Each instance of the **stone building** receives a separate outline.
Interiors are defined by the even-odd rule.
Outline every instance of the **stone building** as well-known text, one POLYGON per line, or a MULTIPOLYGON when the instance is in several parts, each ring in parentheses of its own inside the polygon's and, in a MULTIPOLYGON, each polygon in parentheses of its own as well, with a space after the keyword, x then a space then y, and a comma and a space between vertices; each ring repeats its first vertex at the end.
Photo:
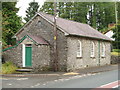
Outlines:
MULTIPOLYGON (((58 70, 63 71, 71 71, 82 68, 100 66, 110 64, 110 45, 112 40, 106 36, 94 29, 90 26, 86 24, 79 23, 77 22, 64 19, 58 17, 57 20, 57 37, 56 41, 57 47, 57 64, 58 70)), ((15 37, 17 42, 15 46, 8 48, 3 50, 3 57, 5 61, 10 61, 14 62, 17 66, 22 67, 30 67, 34 69, 39 71, 40 70, 48 68, 54 68, 54 54, 53 50, 54 44, 54 20, 52 15, 49 15, 42 12, 38 13, 27 23, 13 36, 14 39, 15 37)))

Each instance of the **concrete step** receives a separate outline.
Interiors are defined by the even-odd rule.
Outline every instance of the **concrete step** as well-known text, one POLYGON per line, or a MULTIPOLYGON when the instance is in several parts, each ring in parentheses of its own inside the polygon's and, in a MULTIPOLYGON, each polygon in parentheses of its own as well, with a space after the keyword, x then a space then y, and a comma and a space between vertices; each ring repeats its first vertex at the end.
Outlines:
POLYGON ((23 72, 31 72, 33 70, 29 68, 25 68, 27 69, 24 68, 22 69, 16 69, 16 71, 23 72))

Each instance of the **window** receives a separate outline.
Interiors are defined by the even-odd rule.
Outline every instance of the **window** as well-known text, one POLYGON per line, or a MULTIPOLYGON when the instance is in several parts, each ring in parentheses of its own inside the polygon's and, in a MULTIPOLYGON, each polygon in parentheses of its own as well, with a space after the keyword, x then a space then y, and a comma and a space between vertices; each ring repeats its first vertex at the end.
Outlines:
POLYGON ((25 44, 26 47, 31 47, 33 45, 29 44, 25 44))
POLYGON ((43 23, 41 21, 38 21, 38 26, 39 26, 43 23))
POLYGON ((105 44, 103 42, 102 46, 102 50, 100 51, 102 51, 102 55, 100 56, 105 57, 105 44))
POLYGON ((91 42, 91 55, 89 56, 94 57, 95 55, 95 46, 94 42, 91 42))
POLYGON ((41 27, 42 26, 42 22, 40 21, 38 21, 36 25, 36 26, 41 27))
POLYGON ((78 40, 77 47, 77 57, 82 57, 82 47, 81 42, 82 41, 78 40))

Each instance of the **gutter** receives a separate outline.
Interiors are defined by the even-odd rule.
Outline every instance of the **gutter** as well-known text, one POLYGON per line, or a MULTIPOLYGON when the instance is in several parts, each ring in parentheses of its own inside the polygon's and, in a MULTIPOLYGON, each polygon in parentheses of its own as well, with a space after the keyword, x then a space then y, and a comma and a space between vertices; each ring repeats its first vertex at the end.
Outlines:
MULTIPOLYGON (((36 44, 37 42, 33 40, 30 36, 26 35, 19 41, 18 42, 15 46, 14 44, 14 46, 3 49, 2 52, 9 50, 16 47, 24 40, 28 37, 30 39, 36 44)), ((38 43, 37 45, 39 45, 38 43)))
POLYGON ((98 40, 102 40, 111 42, 114 41, 110 39, 110 40, 99 38, 86 36, 78 35, 72 34, 67 35, 65 36, 70 36, 68 35, 73 36, 77 36, 81 37, 94 39, 98 40))
POLYGON ((14 46, 3 49, 2 52, 9 50, 18 46, 27 36, 25 36, 19 41, 18 42, 15 46, 14 44, 14 46))

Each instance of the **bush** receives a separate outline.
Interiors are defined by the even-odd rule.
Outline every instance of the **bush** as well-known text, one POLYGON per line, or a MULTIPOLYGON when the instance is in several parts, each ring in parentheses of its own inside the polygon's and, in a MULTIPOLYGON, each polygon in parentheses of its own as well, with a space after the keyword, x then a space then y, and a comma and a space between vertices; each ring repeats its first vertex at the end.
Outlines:
POLYGON ((116 52, 120 52, 120 49, 114 49, 111 51, 116 52))
POLYGON ((17 67, 11 62, 9 61, 3 64, 2 65, 2 72, 0 73, 5 74, 11 74, 15 72, 16 72, 17 67))

